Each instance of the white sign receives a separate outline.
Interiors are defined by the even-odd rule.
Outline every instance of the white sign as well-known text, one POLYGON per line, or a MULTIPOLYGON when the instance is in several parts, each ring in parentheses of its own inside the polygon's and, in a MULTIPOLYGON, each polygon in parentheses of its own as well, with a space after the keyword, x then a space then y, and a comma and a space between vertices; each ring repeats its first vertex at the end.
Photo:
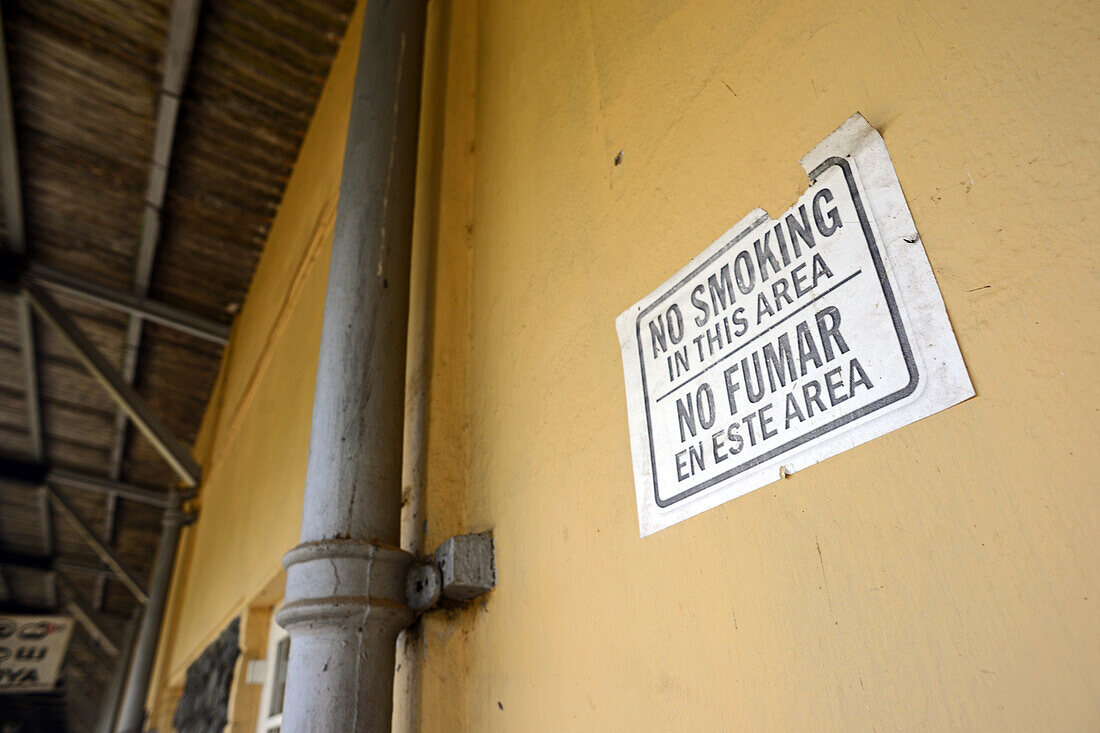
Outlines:
POLYGON ((59 616, 41 616, 5 615, 0 617, 0 693, 51 690, 55 687, 60 669, 73 630, 71 618, 59 616))
POLYGON ((812 184, 794 205, 774 220, 758 208, 711 245, 672 278, 616 319, 622 351, 640 529, 644 536, 957 403, 974 394, 932 272, 881 136, 857 113, 801 160, 812 184))

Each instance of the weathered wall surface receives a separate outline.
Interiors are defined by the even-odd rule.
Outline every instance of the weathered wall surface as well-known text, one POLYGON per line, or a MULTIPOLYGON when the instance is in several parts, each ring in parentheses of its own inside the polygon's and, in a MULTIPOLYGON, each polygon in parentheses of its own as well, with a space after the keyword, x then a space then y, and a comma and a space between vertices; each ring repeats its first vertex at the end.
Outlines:
MULTIPOLYGON (((462 613, 425 618, 398 683, 400 719, 426 731, 1009 729, 1092 730, 1100 724, 1098 496, 1097 265, 1090 220, 1099 193, 1096 13, 1090 3, 948 2, 641 0, 578 1, 434 0, 430 3, 412 301, 406 545, 429 551, 454 532, 495 530, 499 586, 489 599, 462 613), (797 159, 857 109, 884 133, 979 396, 646 539, 638 539, 615 318, 755 206, 782 212, 807 185, 797 159)), ((199 522, 187 532, 157 677, 163 722, 187 665, 243 606, 275 597, 281 555, 297 541, 324 284, 359 27, 357 15, 333 70, 238 324, 196 451, 206 468, 199 522)))
MULTIPOLYGON (((430 474, 463 433, 428 442, 428 548, 456 529, 496 530, 499 586, 487 602, 451 621, 425 622, 421 714, 424 730, 1095 730, 1100 723, 1097 450, 1097 269, 1093 225, 1099 191, 1096 10, 1092 3, 952 2, 637 0, 612 2, 483 0, 477 7, 476 152, 467 364, 451 364, 465 382, 464 405, 468 458, 463 509, 433 500, 456 486, 433 484, 430 474), (807 186, 797 159, 857 109, 883 131, 978 393, 978 397, 648 538, 638 539, 621 370, 613 319, 757 205, 778 214, 807 186)), ((466 267, 464 249, 441 247, 438 271, 466 267)))

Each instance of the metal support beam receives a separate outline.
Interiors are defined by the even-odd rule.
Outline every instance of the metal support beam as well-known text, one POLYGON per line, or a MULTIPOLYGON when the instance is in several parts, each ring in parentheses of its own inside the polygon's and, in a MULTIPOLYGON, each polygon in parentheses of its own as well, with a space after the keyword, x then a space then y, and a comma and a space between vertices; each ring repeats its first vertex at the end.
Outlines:
POLYGON ((120 650, 96 621, 93 613, 86 605, 78 592, 63 575, 57 574, 58 581, 65 595, 65 608, 107 653, 114 657, 118 657, 120 650))
POLYGON ((0 210, 2 210, 7 240, 6 244, 9 249, 19 254, 25 253, 25 228, 16 133, 8 62, 3 30, 3 18, 0 14, 0 210))
POLYGON ((54 607, 23 603, 12 601, 0 601, 0 614, 9 615, 52 615, 60 613, 61 609, 54 607))
MULTIPOLYGON (((141 340, 143 321, 139 315, 131 314, 128 322, 122 358, 121 375, 127 384, 133 385, 137 367, 141 340)), ((126 445, 128 419, 125 411, 117 408, 113 429, 112 446, 109 459, 108 478, 117 481, 121 476, 121 471, 126 445)), ((105 508, 103 520, 103 541, 109 544, 114 544, 119 497, 116 492, 108 492, 105 496, 105 508)), ((93 604, 96 609, 102 608, 106 597, 107 577, 101 577, 97 582, 93 604)))
POLYGON ((34 571, 49 572, 56 570, 55 566, 56 558, 51 555, 37 555, 4 550, 0 550, 0 565, 34 571))
POLYGON ((154 322, 217 344, 224 344, 229 338, 230 326, 145 297, 141 297, 98 284, 73 275, 32 263, 30 267, 30 277, 40 284, 86 302, 140 316, 147 321, 154 322))
MULTIPOLYGON (((134 295, 143 298, 147 296, 161 230, 162 213, 180 104, 193 48, 201 4, 200 0, 177 0, 171 5, 164 69, 153 139, 153 146, 145 200, 145 213, 136 257, 132 289, 134 295)), ((143 330, 143 317, 137 313, 130 313, 128 321, 122 358, 121 375, 128 384, 133 383, 137 369, 143 330)), ((120 478, 127 437, 127 413, 119 408, 115 418, 108 476, 112 481, 120 478)), ((106 499, 103 536, 106 543, 114 543, 118 496, 110 493, 106 499)), ((105 581, 101 581, 96 590, 95 607, 101 607, 105 593, 105 581)))
POLYGON ((50 485, 96 492, 106 494, 114 494, 120 497, 131 501, 161 508, 166 508, 170 502, 169 495, 161 491, 146 488, 127 483, 102 479, 97 477, 61 469, 50 469, 45 476, 45 482, 50 485))
MULTIPOLYGON (((36 491, 36 503, 38 511, 40 524, 43 529, 42 538, 43 553, 47 556, 53 556, 55 549, 52 516, 48 490, 44 487, 39 487, 36 491)), ((58 606, 58 579, 56 573, 50 573, 45 579, 47 593, 50 599, 51 605, 58 606)))
POLYGON ((97 578, 113 576, 112 570, 101 566, 87 565, 59 559, 55 559, 53 563, 54 569, 60 573, 66 573, 70 575, 84 575, 97 578))
POLYGON ((24 384, 24 394, 26 403, 31 456, 38 461, 44 460, 44 446, 38 380, 38 368, 35 339, 34 318, 30 303, 24 297, 18 297, 16 304, 16 312, 19 328, 24 384))
POLYGON ((276 617, 291 637, 283 722, 284 731, 335 730, 357 733, 389 731, 392 718, 396 634, 413 619, 405 602, 404 583, 412 556, 399 549, 402 453, 411 242, 426 4, 424 0, 367 4, 350 115, 326 297, 313 410, 300 544, 283 557, 287 573, 285 604, 276 617))
MULTIPOLYGON (((92 492, 102 494, 115 493, 128 500, 165 509, 171 501, 168 493, 123 482, 114 481, 70 470, 51 468, 44 464, 0 455, 0 480, 23 484, 33 487, 45 485, 92 492)), ((190 492, 183 492, 183 498, 190 498, 190 492)))
POLYGON ((118 657, 119 649, 95 622, 90 609, 73 599, 66 601, 64 608, 88 632, 103 650, 113 657, 118 657))
POLYGON ((147 603, 149 598, 130 572, 125 569, 121 562, 110 549, 103 544, 88 526, 75 512, 66 500, 55 491, 49 490, 50 499, 56 511, 66 519, 86 542, 93 549, 103 562, 107 564, 118 578, 131 592, 140 603, 147 603))
MULTIPOLYGON (((5 247, 20 256, 26 254, 26 240, 21 181, 11 85, 2 14, 0 14, 0 205, 6 233, 5 247)), ((33 312, 26 298, 18 297, 15 305, 20 341, 30 449, 32 457, 38 462, 45 457, 38 380, 38 370, 33 312)), ((52 520, 48 502, 39 502, 40 520, 47 551, 52 554, 52 520)), ((56 578, 52 574, 45 579, 47 592, 53 603, 57 605, 57 591, 56 578)))
MULTIPOLYGON (((141 730, 144 720, 144 708, 172 574, 180 533, 187 519, 180 509, 179 495, 173 495, 173 503, 164 513, 162 535, 153 570, 149 601, 145 607, 119 713, 118 730, 124 733, 135 733, 141 730)), ((295 729, 283 726, 286 731, 295 729)))
POLYGON ((48 573, 56 572, 72 575, 85 575, 95 577, 111 575, 111 571, 98 566, 87 565, 66 560, 51 556, 32 555, 7 551, 0 551, 0 566, 17 568, 48 573))
POLYGON ((156 417, 131 385, 127 384, 106 359, 52 297, 41 286, 29 279, 22 282, 22 289, 41 316, 58 330, 88 370, 101 384, 116 402, 124 409, 137 426, 188 486, 197 486, 201 469, 188 452, 156 417))
MULTIPOLYGON (((65 598, 64 607, 57 603, 48 604, 45 608, 27 608, 27 613, 55 613, 66 610, 81 624, 103 649, 113 656, 118 654, 117 647, 103 629, 95 614, 89 610, 79 593, 65 577, 58 572, 59 568, 66 567, 66 563, 48 555, 31 555, 0 550, 0 565, 39 572, 56 577, 58 585, 64 592, 65 598)), ((86 566, 67 564, 70 567, 82 569, 86 566)), ((95 568, 90 569, 95 572, 100 572, 95 568)), ((15 612, 10 609, 5 612, 15 612)))
MULTIPOLYGON (((16 301, 16 311, 20 334, 24 389, 31 456, 37 461, 44 460, 44 443, 38 375, 38 366, 33 309, 25 297, 19 296, 16 301)), ((47 497, 40 490, 38 498, 39 520, 45 552, 50 555, 53 551, 52 511, 47 497)), ((57 574, 51 574, 44 579, 47 592, 52 604, 57 605, 58 601, 57 574)))

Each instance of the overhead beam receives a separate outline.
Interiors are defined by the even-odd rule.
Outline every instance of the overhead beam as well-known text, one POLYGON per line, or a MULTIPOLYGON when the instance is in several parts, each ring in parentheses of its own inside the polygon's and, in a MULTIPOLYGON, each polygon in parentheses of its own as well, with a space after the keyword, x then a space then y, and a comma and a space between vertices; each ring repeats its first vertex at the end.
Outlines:
MULTIPOLYGON (((132 292, 135 297, 147 298, 156 252, 160 239, 163 208, 180 105, 198 25, 201 0, 176 0, 171 7, 163 75, 159 97, 145 198, 143 222, 135 262, 132 292)), ((142 334, 143 313, 131 312, 127 328, 121 372, 126 381, 132 383, 136 372, 142 334)), ((115 431, 108 477, 115 479, 119 478, 125 443, 127 416, 121 409, 116 416, 115 431)), ((107 517, 113 517, 113 497, 109 497, 107 517)), ((109 538, 113 531, 109 523, 106 531, 109 538)))
POLYGON ((119 651, 117 646, 97 622, 93 613, 87 606, 78 592, 63 575, 58 574, 57 578, 66 598, 64 607, 93 638, 101 648, 113 657, 118 657, 119 651))
MULTIPOLYGON (((26 241, 20 169, 12 92, 2 13, 0 13, 0 203, 6 235, 5 247, 20 256, 26 255, 26 241)), ((18 297, 15 304, 19 335, 30 450, 35 460, 41 461, 44 455, 44 446, 38 382, 38 370, 33 311, 25 297, 18 297)), ((52 520, 48 502, 39 504, 41 525, 44 539, 50 543, 46 549, 52 553, 52 520)), ((47 592, 53 603, 57 604, 57 591, 56 578, 52 574, 44 579, 47 592)))
POLYGON ((131 501, 161 508, 166 508, 169 504, 170 500, 168 495, 162 492, 122 482, 108 480, 76 472, 60 469, 51 469, 46 473, 45 482, 50 485, 90 491, 106 494, 113 494, 131 501))
POLYGON ((70 575, 82 575, 99 578, 106 577, 112 577, 113 573, 110 569, 100 566, 90 565, 59 559, 54 560, 54 569, 60 573, 66 573, 70 575))
POLYGON ((145 297, 139 296, 95 283, 74 275, 32 263, 29 270, 31 279, 53 290, 57 290, 80 300, 127 313, 140 315, 144 319, 217 344, 225 344, 229 338, 230 326, 145 297))
POLYGON ((0 565, 28 570, 47 572, 51 572, 56 569, 54 565, 56 558, 52 555, 37 555, 6 550, 0 550, 0 565))
MULTIPOLYGON (((21 344, 22 368, 24 379, 24 396, 26 408, 31 457, 38 461, 42 461, 44 457, 44 445, 39 394, 37 353, 35 340, 33 311, 26 297, 17 297, 16 302, 16 310, 21 344)), ((37 499, 38 514, 44 551, 48 554, 53 553, 53 539, 52 512, 48 499, 40 490, 37 499)), ((43 579, 47 593, 53 605, 57 605, 58 595, 56 574, 50 574, 43 579)))
POLYGON ((32 457, 36 460, 42 460, 44 453, 44 445, 38 377, 38 369, 34 322, 32 308, 26 298, 18 297, 16 304, 16 318, 17 316, 24 386, 24 396, 26 405, 30 450, 32 457))
POLYGON ((103 562, 109 566, 116 576, 143 605, 148 601, 148 596, 133 576, 122 564, 119 558, 106 546, 99 539, 83 520, 79 517, 68 502, 55 491, 49 490, 50 499, 56 511, 68 521, 87 544, 93 549, 103 562))
POLYGON ((200 467, 187 451, 153 413, 131 385, 126 383, 118 372, 106 359, 57 302, 39 285, 32 280, 24 280, 21 285, 23 291, 42 317, 58 330, 84 365, 101 384, 112 398, 120 405, 187 486, 192 487, 197 486, 200 476, 200 467))
POLYGON ((66 611, 71 614, 104 650, 113 656, 118 656, 119 650, 97 619, 97 615, 88 608, 79 593, 61 572, 99 575, 107 572, 98 568, 64 561, 51 556, 33 555, 0 550, 0 567, 8 567, 40 572, 46 577, 54 577, 66 596, 66 602, 62 605, 55 601, 43 606, 31 606, 6 600, 0 600, 0 613, 54 614, 66 611))
POLYGON ((113 574, 110 570, 95 565, 91 565, 63 559, 55 556, 39 555, 0 550, 0 567, 12 568, 49 573, 57 572, 72 575, 82 575, 92 577, 99 577, 113 574))
MULTIPOLYGON (((22 257, 26 255, 26 241, 21 181, 9 67, 3 28, 3 19, 0 13, 0 212, 3 218, 5 234, 4 246, 10 252, 22 257)), ((31 452, 37 461, 42 459, 43 443, 38 387, 38 374, 32 311, 25 298, 19 298, 16 307, 23 367, 24 384, 31 452)))
MULTIPOLYGON (((47 518, 50 505, 48 491, 45 487, 39 487, 36 491, 36 504, 40 518, 47 518)), ((43 546, 43 552, 48 555, 53 554, 55 544, 52 523, 46 522, 45 529, 40 538, 43 546)))
MULTIPOLYGON (((189 67, 198 24, 201 0, 176 0, 171 5, 163 74, 158 105, 144 206, 143 222, 135 261, 132 291, 136 297, 147 297, 161 231, 162 215, 181 100, 189 67)), ((143 331, 143 317, 137 313, 130 313, 125 336, 120 376, 129 384, 133 383, 137 370, 143 331)), ((108 477, 114 480, 120 478, 127 440, 127 413, 120 408, 115 414, 108 477)), ((113 543, 116 526, 118 495, 107 494, 103 522, 103 538, 108 543, 113 543)), ((95 607, 102 607, 106 589, 105 581, 100 581, 95 594, 95 607)))
POLYGON ((15 601, 10 601, 0 600, 0 614, 9 615, 50 615, 59 613, 60 609, 54 606, 31 604, 15 601))
POLYGON ((115 493, 128 500, 160 508, 166 508, 170 501, 169 496, 163 492, 123 482, 114 481, 70 470, 51 468, 45 464, 6 456, 0 456, 0 480, 4 480, 28 485, 34 487, 45 485, 88 491, 102 494, 115 493))
POLYGON ((118 657, 119 653, 118 647, 114 644, 106 634, 96 623, 90 609, 74 599, 67 600, 64 607, 107 653, 114 657, 118 657))
MULTIPOLYGON (((55 550, 51 503, 50 503, 48 490, 44 486, 36 488, 36 503, 42 532, 41 536, 43 551, 46 555, 53 555, 55 550)), ((58 578, 56 573, 50 573, 44 580, 47 594, 52 604, 57 605, 59 601, 58 596, 58 578)))
POLYGON ((3 31, 3 19, 0 13, 0 199, 8 248, 19 254, 25 253, 25 232, 18 157, 18 151, 8 61, 3 31))

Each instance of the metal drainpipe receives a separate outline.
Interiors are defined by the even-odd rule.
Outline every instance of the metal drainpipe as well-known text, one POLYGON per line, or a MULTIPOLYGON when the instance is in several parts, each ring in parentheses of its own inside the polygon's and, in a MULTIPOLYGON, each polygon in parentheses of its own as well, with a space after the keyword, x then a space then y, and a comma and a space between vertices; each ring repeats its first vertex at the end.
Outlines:
POLYGON ((403 425, 411 243, 426 7, 425 0, 372 0, 366 5, 343 168, 322 328, 300 541, 282 560, 287 572, 285 603, 276 620, 288 630, 291 641, 282 727, 284 731, 374 732, 391 729, 395 643, 398 632, 413 620, 405 601, 405 575, 413 557, 399 548, 403 425))
POLYGON ((174 491, 169 495, 169 505, 164 512, 161 538, 153 570, 149 598, 145 605, 118 718, 117 730, 121 733, 136 733, 142 730, 145 713, 144 708, 162 620, 169 589, 181 528, 186 522, 186 518, 180 507, 180 495, 174 491))
POLYGON ((139 628, 140 612, 135 612, 125 629, 123 643, 107 691, 101 704, 99 717, 95 729, 97 733, 114 733, 114 726, 119 710, 119 706, 133 651, 135 642, 139 628))

